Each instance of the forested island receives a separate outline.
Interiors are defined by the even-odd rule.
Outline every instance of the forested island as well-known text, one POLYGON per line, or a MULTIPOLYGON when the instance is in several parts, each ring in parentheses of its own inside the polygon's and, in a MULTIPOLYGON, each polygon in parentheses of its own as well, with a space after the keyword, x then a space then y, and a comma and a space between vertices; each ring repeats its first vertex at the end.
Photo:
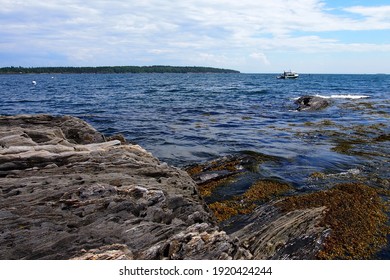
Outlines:
POLYGON ((99 73, 103 74, 116 73, 239 73, 239 71, 234 70, 217 68, 209 67, 187 66, 169 66, 155 65, 153 66, 111 66, 89 67, 18 67, 6 67, 0 68, 0 74, 42 74, 46 73, 57 74, 70 74, 99 73))

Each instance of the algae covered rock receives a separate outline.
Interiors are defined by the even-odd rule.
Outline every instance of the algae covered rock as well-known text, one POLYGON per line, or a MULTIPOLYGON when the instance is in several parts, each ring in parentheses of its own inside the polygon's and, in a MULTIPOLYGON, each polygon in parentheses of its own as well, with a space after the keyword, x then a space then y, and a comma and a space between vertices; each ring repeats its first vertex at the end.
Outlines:
POLYGON ((317 257, 321 259, 365 259, 370 258, 378 251, 387 244, 387 236, 389 233, 388 218, 385 212, 386 206, 380 197, 377 190, 368 186, 358 183, 346 183, 337 185, 330 189, 300 196, 294 196, 286 198, 276 204, 285 213, 302 209, 307 209, 319 207, 325 207, 326 210, 319 224, 322 226, 330 229, 330 233, 324 241, 324 247, 318 252, 317 257))
POLYGON ((383 191, 357 182, 352 182, 361 172, 357 169, 349 169, 341 178, 317 172, 310 179, 321 180, 332 177, 332 184, 328 184, 324 190, 301 194, 295 190, 293 186, 280 180, 268 178, 261 178, 243 185, 236 182, 259 178, 258 174, 241 167, 237 173, 231 166, 243 166, 235 157, 225 157, 192 169, 192 176, 198 176, 203 172, 213 172, 210 167, 219 172, 223 171, 232 173, 230 177, 200 183, 199 187, 207 190, 199 193, 205 197, 209 207, 216 217, 221 228, 227 232, 230 236, 239 240, 239 245, 250 252, 254 259, 367 259, 374 258, 377 253, 387 245, 387 237, 389 233, 387 210, 389 209, 381 198, 383 191), (227 199, 220 199, 224 189, 231 192, 234 187, 241 188, 246 185, 246 190, 227 199), (226 161, 230 158, 234 161, 226 161), (345 183, 348 178, 349 182, 345 183))

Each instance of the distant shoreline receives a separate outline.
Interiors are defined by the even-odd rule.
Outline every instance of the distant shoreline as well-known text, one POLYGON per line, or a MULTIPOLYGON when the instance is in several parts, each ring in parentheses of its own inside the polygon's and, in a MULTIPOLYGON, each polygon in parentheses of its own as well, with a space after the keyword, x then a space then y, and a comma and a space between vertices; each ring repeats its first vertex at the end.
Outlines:
POLYGON ((89 67, 11 67, 6 67, 0 68, 0 74, 85 74, 107 74, 114 73, 112 74, 129 73, 240 73, 239 71, 228 69, 216 68, 210 67, 188 66, 158 66, 111 66, 89 67))

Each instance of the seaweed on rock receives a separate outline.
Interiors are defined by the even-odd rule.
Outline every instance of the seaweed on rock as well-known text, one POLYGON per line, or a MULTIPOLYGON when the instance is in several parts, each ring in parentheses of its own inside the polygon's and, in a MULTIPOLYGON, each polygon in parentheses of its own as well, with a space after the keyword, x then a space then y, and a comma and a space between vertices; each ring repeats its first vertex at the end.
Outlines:
POLYGON ((317 257, 320 259, 369 259, 378 251, 387 244, 387 235, 390 232, 387 223, 388 219, 385 210, 386 206, 374 188, 358 183, 347 183, 337 185, 329 190, 312 193, 299 196, 293 196, 285 198, 276 204, 285 212, 290 212, 299 209, 305 209, 325 206, 327 210, 321 225, 331 229, 330 235, 326 238, 324 248, 319 253, 317 257))
POLYGON ((233 197, 232 199, 220 202, 215 202, 209 205, 210 211, 211 209, 219 222, 224 221, 236 215, 241 214, 248 214, 252 212, 256 207, 258 202, 265 202, 270 200, 275 197, 277 197, 291 190, 291 186, 285 183, 280 182, 273 180, 259 180, 252 185, 244 194, 237 196, 233 197))

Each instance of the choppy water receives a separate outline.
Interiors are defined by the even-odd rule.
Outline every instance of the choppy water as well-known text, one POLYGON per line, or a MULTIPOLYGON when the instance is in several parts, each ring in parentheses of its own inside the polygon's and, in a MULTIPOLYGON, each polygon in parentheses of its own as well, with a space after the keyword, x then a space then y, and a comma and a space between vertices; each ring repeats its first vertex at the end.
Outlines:
MULTIPOLYGON (((256 74, 104 74, 60 75, 43 74, 39 75, 0 75, 0 115, 45 113, 59 115, 68 114, 82 118, 106 135, 121 133, 130 141, 138 143, 160 159, 176 166, 183 166, 242 151, 250 151, 280 157, 280 160, 262 164, 256 176, 281 178, 295 186, 299 192, 327 187, 310 179, 310 173, 320 172, 332 180, 348 180, 352 177, 364 178, 368 184, 390 190, 389 182, 390 90, 390 75, 302 75, 296 80, 277 80, 276 75, 256 74), (318 112, 297 112, 294 100, 306 94, 323 96, 331 101, 331 106, 318 112)), ((390 258, 390 251, 388 247, 379 258, 390 258)), ((238 190, 230 190, 233 194, 238 190)))
POLYGON ((6 115, 42 113, 75 115, 89 122, 100 131, 106 134, 122 133, 129 140, 139 143, 163 161, 179 166, 202 161, 243 150, 249 150, 285 158, 284 164, 265 166, 263 171, 299 185, 305 184, 306 175, 316 171, 341 172, 362 167, 367 159, 331 151, 334 145, 327 136, 316 131, 316 125, 306 125, 324 120, 344 127, 382 123, 381 131, 389 134, 390 94, 390 75, 302 75, 296 80, 276 80, 275 75, 255 74, 115 74, 45 75, 0 75, 0 114, 6 115), (306 94, 320 95, 332 101, 332 106, 319 112, 297 112, 293 99, 306 94))

